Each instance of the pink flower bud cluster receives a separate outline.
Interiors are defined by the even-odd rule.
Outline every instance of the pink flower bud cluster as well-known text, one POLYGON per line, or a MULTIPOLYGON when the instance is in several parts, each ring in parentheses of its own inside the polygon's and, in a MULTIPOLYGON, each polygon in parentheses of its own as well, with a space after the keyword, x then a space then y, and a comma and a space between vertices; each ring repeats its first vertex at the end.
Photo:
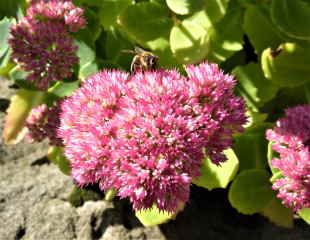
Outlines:
POLYGON ((59 119, 60 111, 60 106, 58 101, 54 106, 50 107, 49 108, 46 104, 42 104, 32 110, 26 120, 25 126, 28 130, 26 137, 32 142, 36 141, 39 142, 45 139, 45 138, 49 139, 50 144, 57 146, 62 146, 62 140, 57 137, 57 130, 60 124, 60 117, 59 119))
POLYGON ((13 51, 12 57, 24 70, 28 72, 27 80, 33 83, 39 90, 46 90, 49 86, 51 82, 71 77, 72 73, 72 67, 79 62, 76 53, 77 48, 74 44, 70 31, 76 31, 80 28, 85 26, 85 20, 83 17, 83 10, 74 6, 71 1, 52 1, 36 1, 28 8, 26 16, 17 24, 11 28, 11 38, 8 40, 13 51))
POLYGON ((188 202, 191 180, 200 175, 200 169, 205 151, 215 164, 219 164, 227 159, 221 152, 232 145, 232 134, 243 130, 242 125, 246 122, 244 102, 241 98, 234 96, 233 89, 236 81, 230 76, 225 74, 214 64, 203 63, 198 66, 187 66, 188 77, 181 76, 177 71, 159 70, 131 75, 120 71, 103 71, 88 78, 80 89, 62 103, 61 123, 58 133, 63 140, 66 156, 71 162, 73 179, 81 186, 97 182, 103 190, 116 189, 121 198, 128 197, 133 204, 134 209, 150 208, 155 204, 159 209, 174 212, 181 203, 188 202))
POLYGON ((34 2, 28 9, 27 12, 27 16, 31 18, 39 20, 56 21, 64 23, 68 28, 70 32, 75 32, 82 28, 86 26, 86 21, 84 17, 84 10, 81 8, 75 6, 71 1, 56 0, 42 1, 43 0, 34 2))
POLYGON ((272 160, 272 166, 280 170, 283 176, 283 177, 279 179, 273 184, 273 188, 278 191, 278 196, 286 206, 291 208, 296 212, 301 209, 310 207, 310 105, 305 105, 303 106, 299 106, 287 109, 284 117, 278 120, 273 130, 267 130, 266 136, 268 140, 273 142, 272 149, 279 153, 279 157, 272 160))

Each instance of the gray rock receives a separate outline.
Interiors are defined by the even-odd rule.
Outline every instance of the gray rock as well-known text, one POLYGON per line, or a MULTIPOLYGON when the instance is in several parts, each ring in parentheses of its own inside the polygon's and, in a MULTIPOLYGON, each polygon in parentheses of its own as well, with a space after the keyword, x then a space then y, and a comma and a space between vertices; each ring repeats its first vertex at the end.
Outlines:
POLYGON ((129 240, 128 234, 127 236, 128 231, 124 226, 120 225, 110 225, 105 231, 100 240, 129 240))
POLYGON ((79 217, 76 227, 77 238, 85 240, 98 239, 106 230, 109 226, 121 222, 120 213, 116 211, 112 203, 111 202, 101 201, 94 202, 92 201, 88 201, 81 207, 77 209, 79 217))
POLYGON ((48 240, 59 240, 57 239, 68 240, 75 239, 75 223, 77 219, 77 214, 75 209, 67 202, 62 201, 57 199, 51 200, 43 201, 37 204, 30 209, 29 214, 26 219, 26 231, 24 239, 35 240, 41 239, 48 240))

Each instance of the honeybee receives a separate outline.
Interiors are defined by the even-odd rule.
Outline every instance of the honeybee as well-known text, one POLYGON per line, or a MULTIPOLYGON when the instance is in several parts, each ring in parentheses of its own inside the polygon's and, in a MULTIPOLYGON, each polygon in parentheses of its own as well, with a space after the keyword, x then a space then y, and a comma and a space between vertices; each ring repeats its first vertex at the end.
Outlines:
POLYGON ((131 73, 134 73, 138 71, 142 71, 143 72, 147 70, 153 70, 156 68, 159 58, 159 57, 155 55, 151 52, 145 50, 139 47, 134 47, 136 48, 132 51, 133 50, 124 50, 123 52, 135 54, 135 55, 131 63, 130 70, 131 73))

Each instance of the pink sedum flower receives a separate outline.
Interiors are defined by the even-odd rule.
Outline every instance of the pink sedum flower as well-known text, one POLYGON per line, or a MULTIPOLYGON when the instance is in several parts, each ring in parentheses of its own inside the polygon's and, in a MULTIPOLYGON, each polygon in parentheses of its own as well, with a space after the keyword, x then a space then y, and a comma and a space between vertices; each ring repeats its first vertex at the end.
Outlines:
POLYGON ((53 106, 49 108, 46 104, 42 104, 32 110, 26 120, 25 126, 28 130, 26 137, 32 142, 38 142, 42 141, 46 138, 49 139, 50 144, 57 146, 62 146, 62 140, 57 137, 57 129, 60 124, 59 114, 60 116, 60 107, 59 102, 53 106))
POLYGON ((181 76, 177 71, 159 70, 144 73, 140 72, 130 76, 126 73, 119 71, 104 71, 92 76, 70 97, 62 105, 61 124, 58 134, 63 139, 66 157, 71 161, 73 178, 81 185, 99 182, 100 186, 103 190, 116 189, 121 198, 129 198, 136 210, 153 207, 154 203, 159 209, 174 212, 181 203, 187 202, 192 179, 199 176, 205 148, 207 153, 216 164, 225 161, 222 151, 231 146, 233 132, 242 132, 242 126, 246 121, 244 103, 241 99, 233 95, 234 80, 228 75, 223 74, 215 64, 204 63, 197 66, 189 66, 187 70, 189 74, 188 78, 181 76), (219 142, 213 144, 214 139, 219 142))
POLYGON ((24 18, 19 24, 12 27, 11 32, 12 37, 10 38, 9 42, 13 50, 12 57, 25 71, 29 72, 27 80, 35 84, 36 87, 41 90, 46 90, 51 82, 70 77, 72 74, 72 66, 78 63, 78 58, 75 53, 77 49, 73 42, 73 38, 69 36, 63 24, 54 22, 34 23, 30 18, 24 18))
POLYGON ((83 16, 83 10, 74 6, 71 1, 61 1, 51 0, 49 1, 33 1, 27 11, 27 15, 17 24, 11 28, 11 35, 9 43, 13 50, 12 57, 24 70, 28 72, 27 80, 33 83, 39 90, 46 90, 53 81, 63 80, 72 76, 73 66, 78 63, 78 58, 76 55, 77 48, 72 37, 68 31, 76 31, 85 26, 86 22, 83 16))
POLYGON ((309 150, 310 142, 310 105, 305 105, 303 106, 298 106, 293 108, 287 109, 285 117, 278 120, 273 130, 267 130, 266 136, 268 140, 272 141, 274 150, 279 153, 279 158, 272 159, 272 166, 279 169, 284 177, 279 179, 273 184, 273 188, 279 192, 277 196, 281 199, 284 205, 291 208, 296 212, 302 208, 310 208, 310 154, 309 150))
POLYGON ((69 0, 52 0, 46 1, 42 0, 40 1, 33 1, 31 5, 27 11, 27 16, 33 19, 42 20, 54 21, 58 21, 64 23, 68 27, 69 31, 74 32, 78 31, 80 29, 85 27, 86 23, 84 16, 84 9, 77 7, 69 0))

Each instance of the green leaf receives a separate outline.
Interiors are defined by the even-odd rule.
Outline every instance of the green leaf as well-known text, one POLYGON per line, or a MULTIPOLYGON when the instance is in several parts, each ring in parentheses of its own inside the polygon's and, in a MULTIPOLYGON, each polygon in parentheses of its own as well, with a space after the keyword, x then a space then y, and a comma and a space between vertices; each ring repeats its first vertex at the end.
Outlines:
POLYGON ((276 192, 274 192, 272 199, 262 211, 261 213, 266 217, 272 222, 277 225, 282 227, 291 228, 293 227, 293 214, 292 210, 287 208, 283 206, 281 202, 276 196, 276 192))
POLYGON ((226 15, 220 21, 215 24, 214 28, 211 28, 209 33, 210 35, 210 42, 209 51, 207 55, 207 60, 219 63, 224 61, 235 53, 243 48, 242 43, 243 45, 243 31, 242 27, 243 17, 243 11, 240 6, 236 6, 229 9, 226 15))
POLYGON ((7 144, 15 144, 22 140, 26 132, 24 128, 24 124, 27 117, 32 108, 37 106, 42 103, 45 97, 45 93, 38 91, 32 91, 21 89, 11 98, 9 109, 8 107, 7 114, 5 120, 3 134, 4 142, 7 144))
POLYGON ((6 53, 9 47, 8 44, 8 39, 10 35, 10 29, 11 25, 16 21, 14 19, 10 19, 5 17, 0 22, 0 58, 6 53))
POLYGON ((210 27, 214 26, 217 22, 225 16, 227 9, 229 0, 205 0, 205 7, 201 10, 194 13, 189 17, 186 19, 189 21, 194 22, 204 28, 208 31, 210 27))
POLYGON ((277 174, 281 171, 278 169, 273 167, 272 164, 272 160, 276 157, 278 157, 277 151, 276 153, 272 148, 272 144, 274 143, 270 142, 268 143, 268 147, 267 154, 268 164, 271 170, 272 174, 277 174))
POLYGON ((79 73, 79 77, 82 81, 86 79, 88 77, 98 72, 98 66, 96 62, 94 60, 93 62, 89 62, 81 67, 79 73))
POLYGON ((71 171, 70 163, 66 157, 64 155, 64 151, 62 147, 51 146, 48 151, 48 152, 47 156, 49 160, 59 167, 60 170, 66 175, 70 175, 71 171))
POLYGON ((85 14, 84 12, 85 17, 87 20, 87 26, 84 28, 78 31, 75 35, 78 40, 79 38, 79 41, 83 41, 87 43, 89 46, 93 46, 95 41, 98 39, 102 31, 101 25, 100 23, 100 19, 96 11, 89 8, 84 8, 85 10, 85 14))
POLYGON ((287 0, 272 0, 271 9, 271 16, 272 20, 279 30, 289 37, 310 42, 310 5, 309 1, 299 0, 293 0, 295 1, 287 0))
POLYGON ((279 171, 274 173, 273 174, 271 178, 270 179, 271 184, 272 183, 277 182, 275 181, 281 178, 283 178, 283 175, 281 171, 279 171))
POLYGON ((234 143, 233 148, 239 160, 240 166, 241 171, 248 169, 263 169, 267 167, 267 158, 266 154, 268 143, 265 137, 265 133, 266 129, 270 127, 270 124, 263 123, 257 126, 249 128, 241 135, 237 136, 234 143))
POLYGON ((239 66, 233 70, 232 74, 233 73, 236 77, 238 81, 238 89, 240 93, 245 99, 249 104, 255 104, 255 106, 259 107, 270 100, 275 97, 276 93, 277 93, 278 87, 264 77, 263 73, 259 65, 254 63, 251 63, 245 66, 239 66))
POLYGON ((25 0, 1 0, 0 9, 0 19, 1 19, 6 16, 7 17, 16 17, 19 10, 19 8, 24 7, 25 5, 25 0))
POLYGON ((169 9, 163 5, 163 6, 153 2, 141 2, 134 5, 131 5, 125 9, 119 17, 118 20, 119 25, 124 33, 128 34, 129 37, 139 44, 144 47, 150 47, 151 43, 155 41, 159 41, 162 39, 168 39, 169 37, 170 30, 172 26, 172 20, 168 17, 169 13, 169 9))
POLYGON ((305 221, 309 224, 310 224, 310 208, 305 208, 301 209, 298 213, 299 216, 305 221))
POLYGON ((310 81, 310 70, 309 66, 310 58, 310 48, 303 48, 295 44, 291 43, 286 43, 281 45, 278 49, 274 51, 269 48, 265 50, 262 54, 261 61, 262 67, 265 77, 273 83, 283 87, 285 86, 290 87, 298 86, 310 81))
POLYGON ((269 181, 269 174, 266 170, 256 169, 242 171, 233 182, 229 190, 229 200, 232 206, 237 209, 240 213, 247 214, 253 214, 264 210, 271 201, 274 194, 269 181))
POLYGON ((203 187, 209 189, 207 190, 211 190, 215 188, 226 188, 228 184, 234 177, 238 170, 239 164, 238 158, 237 157, 232 149, 229 149, 224 151, 225 156, 226 155, 227 159, 226 161, 219 166, 218 166, 213 163, 212 163, 210 159, 206 157, 203 162, 203 164, 201 168, 201 176, 193 180, 193 182, 195 185, 203 187))
POLYGON ((118 30, 123 34, 127 36, 131 41, 136 43, 142 46, 142 47, 151 49, 160 59, 159 64, 160 66, 169 67, 174 67, 179 66, 172 54, 169 43, 169 39, 170 31, 172 27, 173 23, 169 15, 169 10, 165 4, 160 4, 156 2, 152 1, 153 2, 140 2, 134 5, 130 5, 118 18, 118 30))
POLYGON ((98 67, 95 61, 95 56, 96 58, 95 52, 92 48, 83 41, 77 40, 76 42, 78 46, 78 50, 77 54, 79 58, 79 63, 80 67, 79 72, 79 79, 80 79, 84 80, 88 75, 96 72, 97 70, 98 72, 98 67))
POLYGON ((256 53, 260 55, 263 50, 267 48, 275 48, 280 45, 283 41, 277 29, 272 22, 270 16, 269 9, 263 7, 259 5, 251 5, 246 8, 244 19, 243 28, 255 50, 256 53))
POLYGON ((196 1, 188 0, 166 0, 166 3, 171 10, 176 13, 182 15, 186 15, 194 12, 203 8, 205 3, 204 0, 194 0, 196 1))
POLYGON ((63 98, 71 95, 73 91, 77 89, 79 86, 80 82, 79 81, 76 81, 72 82, 58 82, 52 87, 48 89, 48 92, 53 94, 60 98, 63 98))
POLYGON ((135 215, 144 226, 147 227, 153 226, 165 223, 174 218, 175 216, 175 214, 166 212, 160 210, 155 206, 152 207, 152 208, 144 210, 138 211, 136 211, 135 215))
POLYGON ((181 63, 195 63, 200 61, 204 59, 209 49, 209 35, 205 28, 192 21, 184 20, 183 22, 173 27, 170 34, 170 43, 171 49, 176 59, 181 63))
POLYGON ((20 88, 23 88, 29 90, 37 90, 36 86, 31 82, 26 80, 28 73, 23 70, 17 65, 9 71, 9 78, 13 80, 20 88))
POLYGON ((217 22, 224 17, 227 11, 228 5, 231 0, 205 0, 206 7, 205 10, 208 17, 212 24, 213 25, 217 22))
POLYGON ((121 0, 123 1, 115 0, 104 0, 102 1, 101 2, 101 8, 99 13, 102 26, 107 30, 109 29, 116 24, 117 24, 117 19, 128 6, 131 5, 132 1, 130 0, 121 0))
POLYGON ((9 48, 2 58, 0 58, 0 75, 7 77, 8 77, 10 71, 14 68, 15 64, 11 61, 11 54, 12 50, 10 49, 9 48))
POLYGON ((129 70, 131 62, 133 58, 133 55, 131 54, 124 53, 123 50, 129 50, 134 49, 134 47, 127 39, 122 36, 120 32, 116 29, 112 29, 108 31, 107 30, 106 44, 105 42, 104 49, 106 53, 106 58, 112 62, 112 63, 117 64, 121 66, 125 69, 129 70))

